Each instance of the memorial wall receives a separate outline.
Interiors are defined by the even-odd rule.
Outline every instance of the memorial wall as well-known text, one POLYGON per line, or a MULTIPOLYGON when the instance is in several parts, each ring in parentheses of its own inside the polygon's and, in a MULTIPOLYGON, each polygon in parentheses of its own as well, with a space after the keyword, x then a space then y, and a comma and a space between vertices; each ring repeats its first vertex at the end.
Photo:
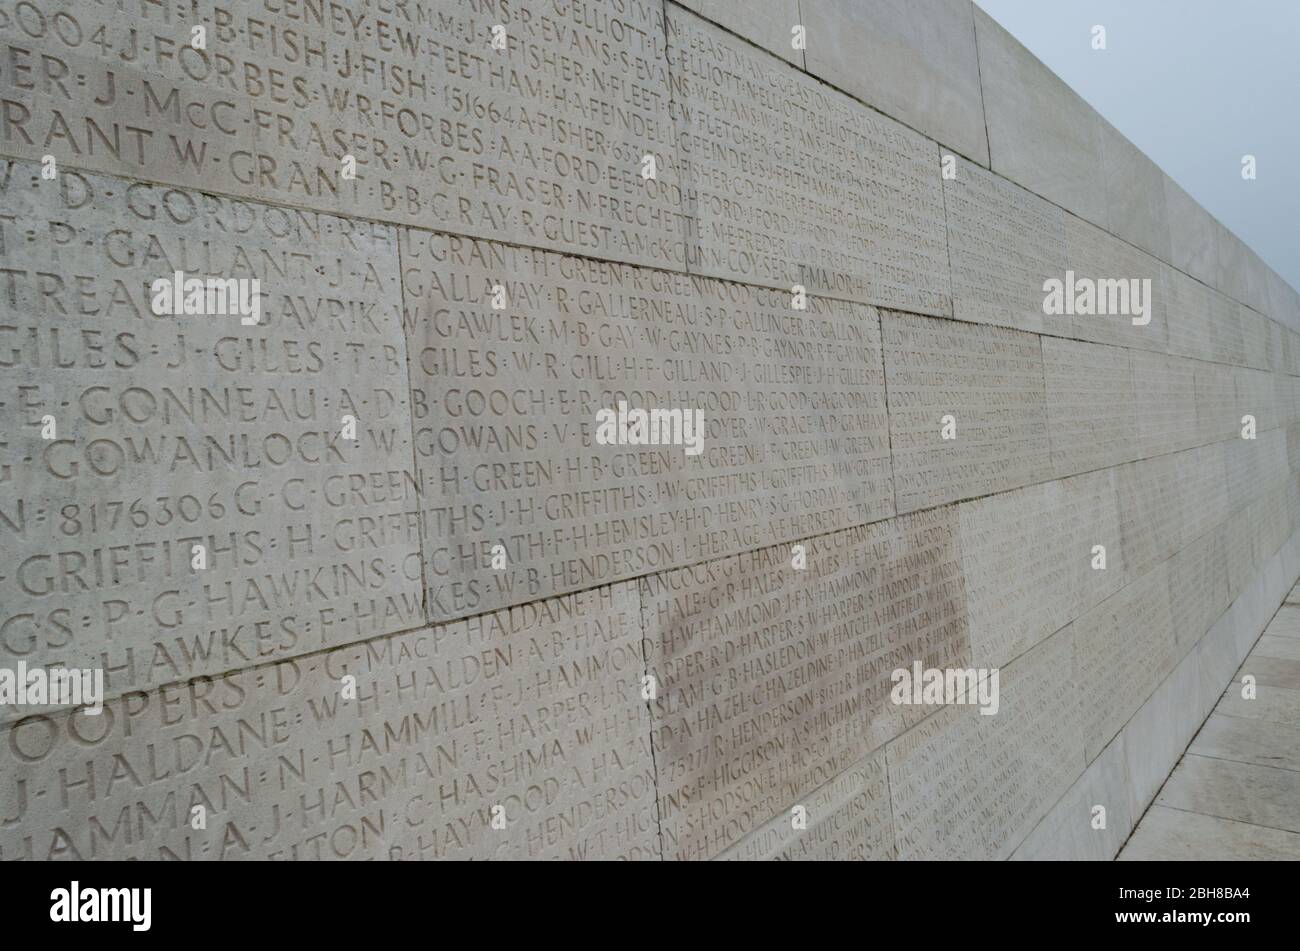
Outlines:
POLYGON ((0 859, 406 859, 1111 858, 1300 570, 1300 296, 969 0, 0 0, 0 668, 102 671, 102 711, 36 694, 0 707, 0 859), (896 703, 895 670, 971 669, 997 692, 996 713, 969 702, 896 703), (619 408, 674 413, 681 441, 641 442, 619 408))

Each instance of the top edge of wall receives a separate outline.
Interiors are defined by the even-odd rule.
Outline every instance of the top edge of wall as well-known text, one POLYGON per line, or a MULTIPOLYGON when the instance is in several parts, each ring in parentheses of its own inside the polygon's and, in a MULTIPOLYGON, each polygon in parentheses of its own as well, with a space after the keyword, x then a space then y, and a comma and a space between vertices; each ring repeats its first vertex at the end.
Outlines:
POLYGON ((1296 332, 1300 332, 1300 294, 1038 58, 972 0, 664 0, 694 12, 929 137, 949 149, 1022 186, 1296 332), (794 24, 806 27, 806 49, 797 51, 790 43, 794 24))

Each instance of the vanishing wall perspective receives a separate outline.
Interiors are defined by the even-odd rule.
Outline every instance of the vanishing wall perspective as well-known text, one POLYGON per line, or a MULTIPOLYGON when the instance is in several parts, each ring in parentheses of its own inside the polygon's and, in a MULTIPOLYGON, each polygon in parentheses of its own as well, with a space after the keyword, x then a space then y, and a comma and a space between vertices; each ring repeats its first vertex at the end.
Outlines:
POLYGON ((1300 296, 969 0, 762 0, 230 0, 0 0, 0 586, 0 664, 103 668, 110 699, 99 716, 53 707, 0 707, 0 858, 957 858, 1113 855, 1243 653, 1260 610, 1292 566, 1300 508, 1300 296), (913 664, 1001 669, 1000 712, 893 705, 890 672, 913 664), (704 451, 598 444, 594 414, 618 404, 703 410, 704 451), (155 315, 150 286, 175 274, 260 280, 261 318, 155 315), (1149 279, 1152 318, 1044 315, 1044 280, 1149 279), (1105 834, 1082 832, 1097 801, 1112 814, 1105 834))

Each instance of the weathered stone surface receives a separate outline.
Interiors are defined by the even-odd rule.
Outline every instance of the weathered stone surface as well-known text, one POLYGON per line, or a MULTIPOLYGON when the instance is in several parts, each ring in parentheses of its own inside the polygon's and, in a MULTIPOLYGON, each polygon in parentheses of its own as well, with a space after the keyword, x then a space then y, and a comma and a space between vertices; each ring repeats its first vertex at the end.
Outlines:
POLYGON ((1229 509, 1234 511, 1259 501, 1267 491, 1285 482, 1289 473, 1286 432, 1279 428, 1258 433, 1255 439, 1229 439, 1224 444, 1229 509))
POLYGON ((987 167, 989 158, 972 11, 970 0, 820 0, 799 0, 800 13, 808 31, 807 70, 987 167))
POLYGON ((681 6, 694 11, 763 48, 802 68, 805 60, 805 52, 794 47, 792 29, 801 22, 799 0, 668 0, 681 6))
MULTIPOLYGON (((1300 621, 1275 611, 1300 572, 1300 296, 968 0, 454 0, 170 5, 28 0, 0 13, 0 428, 0 679, 20 664, 85 666, 108 674, 105 712, 0 700, 0 858, 1110 858, 1216 704, 1193 758, 1296 766, 1294 719, 1300 621), (893 703, 893 672, 914 665, 1000 676, 999 710, 893 703), (256 324, 234 313, 155 315, 152 282, 185 276, 260 281, 256 324), (1103 294, 1150 279, 1149 314, 1047 314, 1049 281, 1095 281, 1103 294), (703 427, 649 443, 597 427, 619 403, 703 427), (1088 824, 1095 804, 1109 809, 1104 835, 1088 824), (1258 678, 1259 700, 1239 697, 1244 675, 1258 678), (808 29, 808 55, 790 43, 794 26, 808 29)), ((1293 789, 1275 788, 1250 803, 1210 775, 1192 797, 1226 815, 1288 826, 1293 789)))
POLYGON ((1168 594, 1167 568, 1163 566, 1140 577, 1071 624, 1062 634, 1073 647, 1073 669, 1082 709, 1082 737, 1088 761, 1092 761, 1174 667, 1176 654, 1168 594))
POLYGON ((1117 853, 1132 829, 1134 820, 1129 810, 1127 767, 1122 739, 1118 737, 1089 765, 1080 779, 1040 822, 1010 858, 1017 860, 1050 861, 1108 861, 1117 853), (1105 809, 1105 828, 1093 826, 1098 805, 1105 809))
POLYGON ((811 297, 806 311, 791 311, 789 293, 414 230, 401 234, 413 395, 415 452, 421 476, 430 618, 438 620, 879 520, 894 512, 878 316, 867 306, 811 297), (595 437, 597 411, 617 409, 620 400, 632 408, 697 410, 703 414, 702 452, 692 457, 683 446, 603 445, 595 437), (493 310, 493 286, 503 287, 507 306, 493 310), (493 547, 503 550, 506 564, 493 568, 493 547))
POLYGON ((1243 424, 1238 407, 1235 371, 1233 367, 1217 363, 1199 363, 1193 368, 1197 441, 1207 443, 1239 437, 1243 424))
POLYGON ((1179 468, 1177 455, 1164 455, 1121 466, 1114 471, 1119 500, 1121 544, 1126 566, 1132 579, 1144 575, 1179 549, 1181 544, 1185 511, 1178 478, 1179 468))
POLYGON ((1143 816, 1143 821, 1117 858, 1122 861, 1272 861, 1300 859, 1300 834, 1156 805, 1143 816))
POLYGON ((1237 510, 1227 522, 1225 528, 1225 543, 1228 563, 1230 594, 1234 598, 1241 593, 1255 573, 1260 564, 1256 557, 1256 544, 1253 536, 1256 520, 1254 516, 1255 506, 1251 504, 1237 510))
POLYGON ((690 13, 668 7, 668 52, 684 195, 683 209, 689 217, 688 265, 696 273, 788 289, 799 283, 815 293, 925 313, 950 314, 951 307, 938 146, 932 141, 753 48, 690 13))
POLYGON ((1165 201, 1170 234, 1170 256, 1167 260, 1175 267, 1206 285, 1216 287, 1217 265, 1217 221, 1171 179, 1164 176, 1165 201))
POLYGON ((957 320, 1004 326, 1041 333, 1053 318, 1044 318, 1044 281, 1064 276, 1066 265, 1064 213, 1057 207, 997 175, 988 172, 968 160, 958 160, 953 179, 945 178, 943 183, 952 277, 953 315, 957 320))
POLYGON ((650 576, 641 582, 649 669, 658 686, 652 705, 665 856, 682 859, 711 857, 762 829, 795 804, 920 718, 923 709, 891 703, 892 673, 897 668, 966 666, 970 652, 954 510, 941 509, 803 541, 807 568, 794 569, 789 545, 650 576))
POLYGON ((901 858, 944 859, 1006 858, 1085 768, 1080 740, 1077 695, 1070 677, 1069 642, 1058 635, 1040 644, 1000 672, 1000 710, 987 717, 975 705, 946 706, 889 744, 886 749, 896 834, 901 858))
POLYGON ((0 858, 212 859, 659 858, 647 709, 639 694, 643 670, 636 585, 624 583, 439 627, 426 628, 124 697, 95 718, 80 713, 27 717, 8 727, 0 746, 0 814, 0 858), (190 827, 194 806, 205 808, 206 830, 190 827), (355 699, 343 699, 343 678, 355 677, 355 699))
POLYGON ((1291 832, 1300 832, 1300 772, 1277 768, 1225 761, 1197 755, 1188 755, 1181 762, 1160 794, 1158 805, 1291 832))
POLYGON ((1243 304, 1232 304, 1241 335, 1241 351, 1238 358, 1235 362, 1256 369, 1267 369, 1269 362, 1268 348, 1269 344, 1269 322, 1265 317, 1243 304))
POLYGON ((1137 405, 1138 441, 1146 458, 1193 447, 1198 443, 1195 374, 1198 364, 1194 361, 1143 350, 1132 350, 1130 354, 1137 405))
MULTIPOLYGON (((36 83, 23 71, 6 71, 0 91, 17 106, 0 129, 0 151, 35 160, 50 152, 67 164, 303 207, 425 226, 646 264, 682 266, 685 260, 680 182, 676 179, 662 8, 657 4, 585 5, 526 0, 494 14, 471 0, 436 0, 417 6, 394 4, 349 15, 322 5, 226 10, 210 0, 198 0, 181 21, 167 8, 112 11, 105 6, 80 2, 68 15, 78 25, 50 34, 43 47, 86 83, 36 83), (209 50, 188 48, 191 22, 209 24, 209 50), (650 182, 641 177, 642 158, 656 155, 659 175, 650 182), (61 37, 94 34, 104 42, 67 47, 61 37), (356 158, 356 178, 342 177, 346 156, 356 158), (505 49, 491 46, 495 26, 504 27, 505 49)), ((37 60, 28 38, 11 17, 4 37, 24 64, 37 60)))
POLYGON ((1281 484, 1267 490, 1258 504, 1257 543, 1258 561, 1263 562, 1270 558, 1283 547, 1297 526, 1292 517, 1296 510, 1295 481, 1288 484, 1281 484))
MULTIPOLYGON (((1080 219, 1067 216, 1065 224, 1066 248, 1066 267, 1072 272, 1077 288, 1084 281, 1091 281, 1095 287, 1095 301, 1091 306, 1093 313, 1079 312, 1077 292, 1075 313, 1045 318, 1045 328, 1048 333, 1067 334, 1062 328, 1068 326, 1068 335, 1079 339, 1148 351, 1166 352, 1168 345, 1165 296, 1160 261, 1100 228, 1080 219), (1138 313, 1138 303, 1144 304, 1145 312, 1138 313)), ((1067 275, 1062 274, 1058 278, 1065 282, 1067 275)))
POLYGON ((1105 228, 1107 224, 1107 205, 1100 118, 1088 104, 976 5, 974 9, 977 41, 992 169, 1085 219, 1105 228))
POLYGON ((1167 575, 1171 620, 1178 657, 1186 654, 1224 612, 1229 604, 1227 567, 1223 531, 1216 529, 1191 542, 1169 560, 1167 575))
POLYGON ((1183 514, 1179 547, 1184 550, 1201 537, 1218 529, 1230 511, 1224 460, 1226 443, 1213 443, 1205 446, 1175 454, 1174 459, 1183 514))
POLYGON ((1171 260, 1171 248, 1164 175, 1148 157, 1105 119, 1100 119, 1100 127, 1107 207, 1107 226, 1112 233, 1164 261, 1171 260))
POLYGON ((1267 320, 1269 337, 1267 354, 1268 364, 1268 369, 1276 373, 1287 373, 1290 362, 1290 333, 1276 320, 1271 318, 1267 320))
POLYGON ((1291 605, 1297 598, 1293 595, 1288 595, 1287 603, 1280 607, 1266 629, 1266 634, 1270 636, 1300 638, 1300 611, 1291 605))
POLYGON ((1266 371, 1238 367, 1234 372, 1237 406, 1242 416, 1248 414, 1254 417, 1257 431, 1286 425, 1288 417, 1283 414, 1283 407, 1277 387, 1275 376, 1266 371))
POLYGON ((1108 597, 1124 583, 1126 564, 1113 471, 1104 471, 1027 487, 958 505, 962 560, 969 609, 973 663, 980 667, 1001 667, 1108 597), (1093 569, 1098 544, 1105 547, 1106 569, 1093 569))
POLYGON ((1220 352, 1226 362, 1237 365, 1244 365, 1246 361, 1245 341, 1243 333, 1241 314, 1246 310, 1217 290, 1211 295, 1211 311, 1216 343, 1216 352, 1220 352))
POLYGON ((1218 345, 1213 322, 1213 289, 1169 265, 1161 263, 1160 268, 1165 298, 1168 351, 1173 354, 1209 361, 1227 362, 1230 356, 1218 345))
POLYGON ((1182 659, 1123 727, 1122 735, 1129 778, 1130 815, 1140 816, 1157 795, 1165 779, 1173 769, 1207 711, 1196 702, 1201 678, 1200 655, 1194 651, 1182 659))
POLYGON ((1269 656, 1300 661, 1300 636, 1280 636, 1268 633, 1266 628, 1266 633, 1260 637, 1255 649, 1262 656, 1269 656))
POLYGON ((1217 709, 1226 716, 1263 719, 1271 722, 1292 725, 1300 722, 1300 690, 1266 685, 1260 685, 1254 698, 1248 699, 1242 696, 1242 687, 1239 681, 1229 683, 1217 709))
POLYGON ((1231 298, 1260 312, 1267 310, 1269 305, 1266 277, 1266 267, 1254 252, 1236 235, 1220 223, 1216 223, 1216 240, 1217 256, 1216 285, 1218 289, 1231 298))
POLYGON ((1188 750, 1189 754, 1295 771, 1300 769, 1300 727, 1290 724, 1264 723, 1256 719, 1246 719, 1215 713, 1207 719, 1188 750))
POLYGON ((1248 674, 1254 677, 1259 687, 1278 687, 1290 690, 1300 689, 1300 661, 1273 657, 1256 653, 1252 653, 1243 664, 1236 680, 1240 683, 1241 677, 1248 674))
POLYGON ((57 664, 104 669, 108 694, 241 668, 417 625, 421 620, 418 524, 406 513, 415 494, 394 228, 65 170, 58 181, 41 180, 38 166, 5 162, 0 167, 0 216, 6 273, 0 313, 6 344, 0 400, 11 419, 0 501, 9 569, 0 580, 0 666, 57 664), (238 314, 155 316, 151 284, 183 275, 261 281, 259 323, 245 326, 238 314), (356 420, 355 440, 343 436, 348 415, 356 420), (205 568, 193 568, 199 545, 205 568))
POLYGON ((1268 299, 1267 314, 1283 328, 1288 337, 1295 335, 1296 330, 1300 328, 1300 297, 1283 278, 1265 265, 1268 299))
POLYGON ((1054 475, 1061 476, 1114 466, 1141 457, 1145 451, 1138 439, 1137 408, 1129 350, 1044 336, 1042 344, 1049 436, 1052 448, 1052 467, 1054 475))
POLYGON ((1040 343, 1034 335, 931 318, 886 312, 882 318, 896 505, 901 512, 1004 490, 1049 477, 1050 463, 1040 343), (954 417, 956 438, 944 439, 945 416, 954 417))
POLYGON ((775 817, 764 827, 717 857, 722 860, 747 861, 775 859, 805 861, 882 860, 896 858, 884 753, 880 750, 853 766, 791 808, 789 813, 775 817), (802 806, 806 813, 807 829, 794 829, 794 806, 802 806))

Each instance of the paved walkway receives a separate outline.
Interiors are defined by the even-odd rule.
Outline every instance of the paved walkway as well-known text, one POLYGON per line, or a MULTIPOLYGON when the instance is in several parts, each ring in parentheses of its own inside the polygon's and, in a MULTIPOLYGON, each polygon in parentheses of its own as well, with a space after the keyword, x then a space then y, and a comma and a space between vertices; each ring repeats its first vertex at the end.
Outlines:
POLYGON ((1297 584, 1278 611, 1120 853, 1119 860, 1208 859, 1300 859, 1300 588, 1297 584), (1241 678, 1250 673, 1257 679, 1257 697, 1243 700, 1241 678))

